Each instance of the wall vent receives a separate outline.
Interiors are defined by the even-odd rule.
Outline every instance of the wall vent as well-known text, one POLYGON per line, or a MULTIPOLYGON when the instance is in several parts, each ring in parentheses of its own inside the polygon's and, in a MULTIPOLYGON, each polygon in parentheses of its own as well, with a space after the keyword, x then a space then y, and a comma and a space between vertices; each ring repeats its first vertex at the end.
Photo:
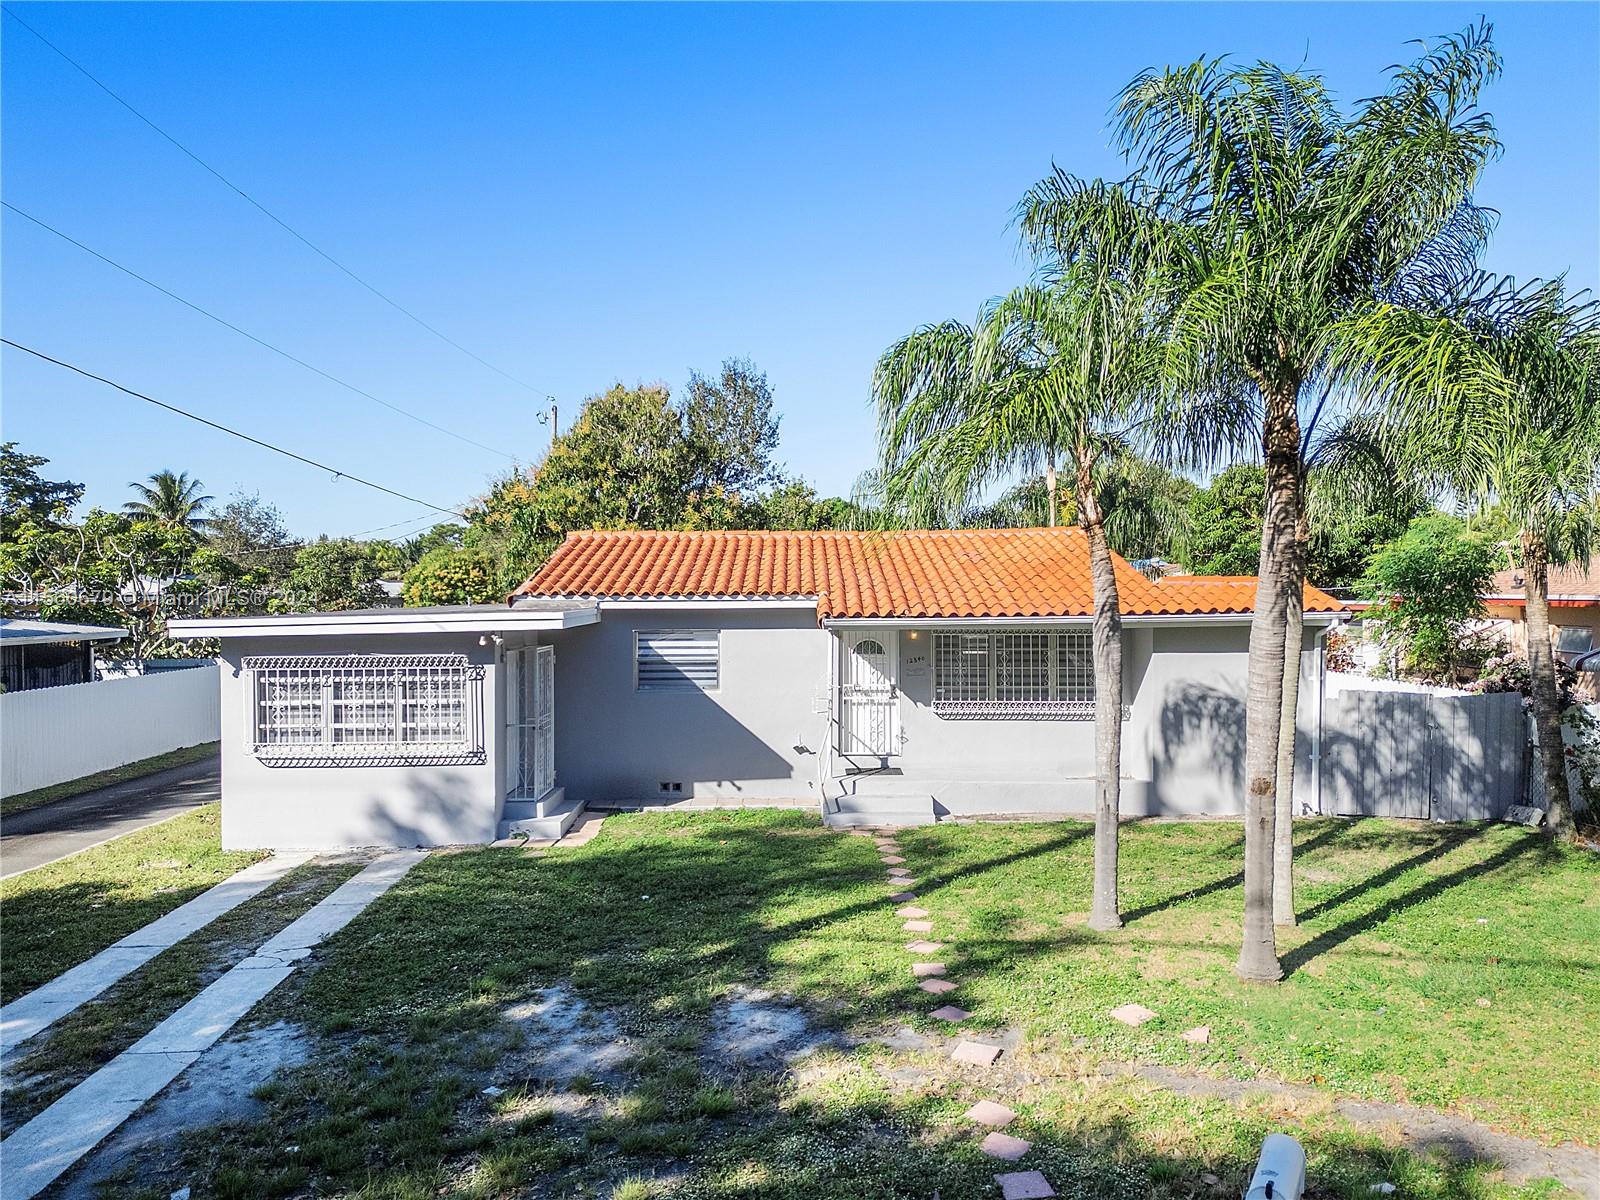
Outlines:
POLYGON ((681 781, 660 781, 658 785, 659 792, 662 794, 681 794, 683 791, 683 785, 681 781))

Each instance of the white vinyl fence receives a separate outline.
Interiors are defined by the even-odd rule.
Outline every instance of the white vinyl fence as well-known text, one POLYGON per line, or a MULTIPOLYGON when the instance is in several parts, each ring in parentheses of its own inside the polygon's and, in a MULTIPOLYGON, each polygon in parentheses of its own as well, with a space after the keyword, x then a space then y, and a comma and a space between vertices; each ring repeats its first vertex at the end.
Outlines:
POLYGON ((111 679, 89 683, 0 694, 0 796, 9 796, 105 770, 180 748, 220 739, 219 667, 210 665, 193 669, 111 679))

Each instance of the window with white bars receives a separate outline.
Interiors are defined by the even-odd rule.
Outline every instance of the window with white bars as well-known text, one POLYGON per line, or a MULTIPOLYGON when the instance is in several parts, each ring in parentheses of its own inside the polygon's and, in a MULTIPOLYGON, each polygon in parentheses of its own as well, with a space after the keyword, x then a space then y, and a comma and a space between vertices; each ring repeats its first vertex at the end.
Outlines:
POLYGON ((377 762, 481 759, 483 747, 480 729, 482 668, 469 663, 465 655, 353 655, 343 656, 246 657, 241 665, 249 674, 250 722, 254 755, 266 759, 369 761, 377 762))
POLYGON ((1086 719, 1092 717, 1095 694, 1091 631, 1085 630, 988 633, 938 633, 934 635, 934 709, 938 715, 949 718, 1046 717, 1061 719, 1086 719))
POLYGON ((993 698, 990 686, 990 636, 985 634, 942 633, 935 636, 934 660, 935 702, 971 702, 993 698))
POLYGON ((718 689, 720 681, 720 638, 717 630, 642 630, 635 633, 636 691, 709 691, 718 689))

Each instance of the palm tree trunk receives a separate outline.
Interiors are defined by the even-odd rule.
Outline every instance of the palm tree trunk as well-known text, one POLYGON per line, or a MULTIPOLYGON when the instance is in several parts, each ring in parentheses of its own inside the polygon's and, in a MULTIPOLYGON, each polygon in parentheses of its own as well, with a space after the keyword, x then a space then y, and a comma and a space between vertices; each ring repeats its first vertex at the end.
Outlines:
POLYGON ((1121 729, 1123 678, 1120 604, 1112 554, 1106 539, 1103 516, 1091 483, 1088 460, 1080 455, 1077 470, 1077 506, 1089 546, 1094 608, 1092 640, 1095 684, 1096 805, 1095 812, 1094 874, 1090 928, 1107 931, 1122 927, 1118 895, 1121 729))
POLYGON ((1530 673, 1532 709, 1545 782, 1547 826, 1552 835, 1567 836, 1574 831, 1565 767, 1565 754, 1560 726, 1558 689, 1549 626, 1548 575, 1548 550, 1543 540, 1536 535, 1523 532, 1523 571, 1525 583, 1525 626, 1530 673))
POLYGON ((1283 976, 1277 956, 1272 915, 1278 748, 1283 706, 1286 621, 1293 593, 1300 588, 1295 551, 1299 487, 1299 437, 1295 387, 1281 384, 1264 390, 1263 448, 1265 465, 1264 521, 1257 593, 1249 641, 1244 786, 1244 903, 1243 938, 1236 973, 1246 981, 1275 982, 1283 976))
POLYGON ((1053 529, 1057 524, 1057 493, 1058 485, 1056 465, 1053 452, 1045 464, 1045 479, 1048 510, 1047 525, 1053 529))
MULTIPOLYGON (((1298 728, 1297 715, 1303 639, 1303 589, 1296 586, 1289 595, 1285 626, 1285 653, 1275 788, 1273 893, 1273 923, 1281 927, 1295 925, 1293 862, 1294 788, 1298 728)), ((1303 495, 1296 497, 1298 509, 1294 550, 1296 575, 1303 579, 1308 528, 1303 495)))

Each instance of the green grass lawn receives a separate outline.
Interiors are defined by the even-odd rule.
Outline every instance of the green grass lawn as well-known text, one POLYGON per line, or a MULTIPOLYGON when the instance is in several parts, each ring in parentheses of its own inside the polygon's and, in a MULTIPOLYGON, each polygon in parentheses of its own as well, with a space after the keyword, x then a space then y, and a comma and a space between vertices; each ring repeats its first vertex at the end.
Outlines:
POLYGON ((1118 1200, 1216 1200, 1241 1190, 1263 1133, 1287 1126, 1312 1155, 1312 1199, 1371 1200, 1370 1185, 1390 1180, 1409 1198, 1483 1200, 1550 1188, 1510 1189, 1485 1170, 1412 1155, 1332 1114, 1335 1095, 1385 1096, 1462 1109, 1523 1133, 1593 1142, 1597 862, 1510 827, 1440 828, 1381 822, 1305 824, 1303 929, 1285 939, 1290 978, 1276 989, 1247 989, 1230 978, 1238 927, 1237 826, 1141 824, 1125 830, 1125 931, 1103 937, 1085 930, 1090 838, 1081 824, 942 826, 901 835, 955 979, 979 1023, 1020 1025, 1025 1043, 990 1073, 960 1070, 939 1053, 897 1052, 873 1043, 821 1052, 785 1075, 736 1070, 704 1049, 717 1002, 739 983, 791 992, 824 1024, 862 1036, 908 1024, 930 1031, 937 999, 916 990, 877 857, 868 839, 826 833, 800 813, 613 816, 591 844, 542 852, 480 849, 431 857, 333 940, 252 1018, 300 1020, 324 1039, 324 1050, 262 1091, 262 1116, 194 1135, 165 1173, 127 1191, 153 1197, 183 1182, 220 1197, 335 1193, 361 1197, 650 1196, 688 1200, 737 1197, 992 1197, 995 1162, 979 1154, 963 1108, 986 1095, 1016 1107, 1019 1132, 1062 1194, 1118 1200), (551 1092, 499 1008, 559 982, 611 1017, 635 1045, 623 1082, 551 1092), (1101 1069, 1131 1059, 1314 1082, 1324 1098, 1308 1103, 1266 1095, 1243 1103, 1176 1095, 1101 1069), (1162 1015, 1136 1033, 1110 1023, 1106 1009, 1136 999, 1162 1015), (1175 1034, 1198 1022, 1212 1025, 1212 1044, 1192 1049, 1175 1034))
POLYGON ((1092 849, 1087 825, 981 825, 908 831, 901 839, 909 863, 925 881, 920 893, 960 948, 958 971, 970 984, 962 992, 987 1022, 1020 1024, 1035 1034, 1088 1037, 1109 1052, 1158 1062, 1200 1066, 1224 1074, 1315 1083, 1339 1094, 1451 1108, 1512 1131, 1554 1141, 1598 1139, 1592 1117, 1600 1108, 1600 1056, 1583 1032, 1600 1026, 1600 856, 1556 847, 1544 836, 1508 825, 1432 826, 1402 821, 1303 821, 1296 832, 1299 927, 1279 935, 1287 979, 1272 988, 1242 984, 1231 974, 1239 939, 1241 830, 1233 823, 1142 823, 1124 829, 1122 889, 1125 929, 1105 936, 1086 929, 1092 849), (1157 1011, 1159 1018, 1133 1031, 1106 1020, 1107 1010, 1131 1000, 1157 1011), (1182 1029, 1209 1024, 1212 1041, 1199 1048, 1178 1040, 1182 1029))
POLYGON ((135 779, 160 771, 212 758, 219 753, 220 743, 214 741, 172 751, 61 783, 0 799, 0 816, 8 816, 105 787, 135 779))
POLYGON ((260 852, 223 852, 220 846, 220 806, 209 805, 0 882, 0 997, 9 1002, 91 956, 265 855, 260 852))

